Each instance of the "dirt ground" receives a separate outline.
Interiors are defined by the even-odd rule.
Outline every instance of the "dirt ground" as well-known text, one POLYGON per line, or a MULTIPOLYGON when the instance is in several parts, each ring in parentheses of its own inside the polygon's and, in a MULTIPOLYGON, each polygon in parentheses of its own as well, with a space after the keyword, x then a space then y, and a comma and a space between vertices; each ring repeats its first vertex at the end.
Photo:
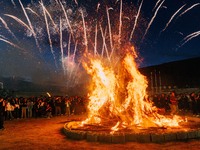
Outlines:
POLYGON ((58 117, 54 117, 50 119, 45 118, 41 118, 35 119, 36 118, 26 119, 18 119, 9 121, 5 121, 5 130, 0 131, 0 150, 33 150, 31 149, 38 150, 45 150, 47 149, 52 150, 57 149, 61 150, 64 149, 77 150, 81 149, 81 150, 85 149, 98 150, 117 150, 121 149, 125 150, 129 149, 134 150, 178 150, 182 149, 195 150, 200 150, 200 140, 192 140, 185 142, 172 142, 159 144, 151 143, 141 143, 131 142, 123 144, 109 144, 97 143, 84 141, 76 141, 68 139, 65 134, 62 133, 62 129, 64 125, 67 121, 73 120, 77 120, 79 116, 69 116, 71 117, 63 116, 58 117))

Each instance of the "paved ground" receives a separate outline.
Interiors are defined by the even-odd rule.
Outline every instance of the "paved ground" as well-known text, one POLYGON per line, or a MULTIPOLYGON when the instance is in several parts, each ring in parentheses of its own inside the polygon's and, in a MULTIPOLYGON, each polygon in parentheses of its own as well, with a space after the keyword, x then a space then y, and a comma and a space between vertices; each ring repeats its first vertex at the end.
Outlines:
MULTIPOLYGON (((0 132, 0 150, 33 150, 31 149, 38 150, 45 150, 47 149, 52 150, 56 149, 63 150, 61 149, 80 150, 86 149, 99 150, 117 150, 121 149, 125 150, 129 149, 134 150, 177 150, 183 149, 194 150, 200 150, 200 140, 191 140, 187 142, 172 142, 159 144, 151 143, 139 143, 131 142, 124 144, 112 144, 92 143, 85 141, 74 141, 69 139, 62 133, 62 129, 64 125, 67 121, 79 119, 79 116, 72 116, 68 117, 64 116, 59 117, 55 117, 50 119, 43 118, 33 119, 22 119, 9 121, 5 121, 5 130, 0 132)), ((200 121, 200 118, 196 118, 199 119, 200 121)))

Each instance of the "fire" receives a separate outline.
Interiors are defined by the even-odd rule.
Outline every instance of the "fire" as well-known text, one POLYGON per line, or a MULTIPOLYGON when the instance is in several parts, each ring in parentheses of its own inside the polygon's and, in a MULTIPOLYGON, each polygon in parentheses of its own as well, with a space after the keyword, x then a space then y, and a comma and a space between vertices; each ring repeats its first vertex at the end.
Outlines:
POLYGON ((111 126, 111 133, 125 128, 132 129, 139 127, 175 127, 179 126, 179 122, 182 121, 179 117, 168 118, 164 116, 157 113, 157 108, 153 106, 151 102, 145 99, 148 95, 146 91, 148 84, 146 77, 139 72, 135 60, 137 57, 134 47, 129 48, 131 49, 126 50, 127 54, 123 57, 118 66, 108 65, 108 63, 99 58, 95 57, 88 57, 89 61, 83 63, 83 65, 89 75, 91 75, 92 84, 91 85, 91 92, 89 96, 90 101, 88 105, 88 115, 87 119, 82 122, 82 125, 87 124, 95 124, 102 125, 111 126))

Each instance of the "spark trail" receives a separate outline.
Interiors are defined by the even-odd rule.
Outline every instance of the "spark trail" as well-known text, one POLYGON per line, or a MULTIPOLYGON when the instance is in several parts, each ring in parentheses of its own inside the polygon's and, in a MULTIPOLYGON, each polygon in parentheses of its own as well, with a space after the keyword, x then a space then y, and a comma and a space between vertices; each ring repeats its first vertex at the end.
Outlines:
POLYGON ((57 33, 59 34, 57 26, 54 21, 51 15, 48 10, 43 6, 45 5, 41 6, 44 8, 45 12, 49 17, 57 33))
POLYGON ((129 41, 131 41, 132 37, 136 27, 137 23, 140 13, 143 2, 143 0, 142 0, 139 7, 137 14, 135 18, 134 25, 130 35, 129 41))
POLYGON ((119 24, 119 40, 118 41, 120 45, 121 43, 121 39, 122 25, 122 10, 123 12, 122 8, 123 10, 122 5, 122 0, 120 0, 120 11, 119 24))
POLYGON ((11 0, 11 1, 14 7, 15 6, 16 8, 16 5, 14 1, 15 0, 11 0))
POLYGON ((70 51, 71 47, 70 49, 71 43, 71 34, 69 34, 68 47, 68 57, 70 57, 70 51))
POLYGON ((6 39, 7 41, 7 38, 5 36, 1 35, 0 36, 0 37, 6 39))
POLYGON ((14 34, 10 29, 7 24, 4 20, 4 19, 0 17, 0 21, 2 22, 4 26, 13 37, 18 41, 18 40, 14 34))
POLYGON ((159 33, 161 33, 166 30, 166 29, 169 25, 173 19, 183 8, 186 4, 185 4, 182 6, 175 12, 167 23, 163 30, 159 33))
POLYGON ((107 30, 105 28, 105 33, 103 33, 103 30, 101 26, 100 25, 100 29, 102 37, 103 43, 101 56, 103 57, 104 53, 104 48, 106 50, 106 54, 109 61, 110 61, 110 57, 109 56, 107 47, 106 42, 106 37, 105 39, 107 30))
POLYGON ((30 12, 34 14, 38 17, 40 17, 35 11, 28 7, 24 9, 31 11, 30 12))
POLYGON ((28 22, 30 28, 33 34, 33 36, 35 40, 37 46, 40 52, 41 52, 41 49, 38 42, 36 35, 31 22, 29 18, 23 5, 21 1, 22 0, 19 0, 19 2, 23 11, 26 18, 28 22))
POLYGON ((27 29, 32 32, 31 28, 25 23, 20 19, 15 16, 7 14, 4 14, 4 15, 9 17, 13 19, 23 26, 27 28, 25 29, 27 29))
POLYGON ((85 45, 86 49, 85 47, 86 54, 88 51, 88 46, 87 33, 85 22, 83 11, 81 8, 82 23, 83 22, 84 36, 85 45))
POLYGON ((51 36, 50 32, 47 18, 45 8, 44 10, 44 6, 43 3, 39 3, 41 4, 44 16, 46 27, 48 38, 51 51, 52 54, 54 59, 55 65, 57 67, 56 59, 55 56, 52 44, 51 36))
POLYGON ((184 42, 178 47, 180 48, 181 47, 194 38, 200 35, 200 31, 195 31, 197 32, 194 32, 186 36, 181 42, 184 42))
POLYGON ((76 40, 74 51, 73 56, 73 62, 75 62, 75 58, 77 49, 77 44, 78 44, 76 40))
POLYGON ((154 11, 156 7, 157 7, 161 0, 158 0, 155 5, 153 9, 151 10, 154 11))
POLYGON ((74 0, 75 4, 78 5, 78 4, 77 0, 74 0))
POLYGON ((96 22, 95 31, 95 40, 94 51, 94 55, 96 55, 97 51, 97 44, 98 32, 97 34, 98 30, 98 26, 96 22))
POLYGON ((65 72, 64 61, 64 57, 63 46, 63 42, 62 29, 62 20, 60 17, 60 42, 61 56, 61 61, 64 74, 65 76, 65 72))
POLYGON ((71 36, 72 34, 72 36, 74 40, 74 36, 72 28, 68 18, 68 16, 64 7, 60 1, 60 4, 62 8, 64 15, 68 25, 71 36))
POLYGON ((97 14, 100 7, 100 3, 98 3, 97 6, 96 13, 97 11, 97 14))
POLYGON ((163 0, 157 8, 152 18, 149 23, 147 28, 146 29, 144 34, 142 38, 142 42, 144 39, 144 38, 146 35, 154 20, 160 8, 165 1, 166 0, 163 0))
POLYGON ((197 6, 200 5, 200 3, 197 3, 193 5, 180 14, 177 18, 177 19, 192 9, 197 6))
POLYGON ((58 0, 56 0, 55 1, 58 5, 58 0))
POLYGON ((11 42, 6 39, 2 38, 0 38, 0 41, 2 41, 16 48, 23 50, 22 48, 11 42))
POLYGON ((108 26, 109 31, 110 43, 111 50, 110 59, 112 57, 113 51, 113 46, 112 37, 112 33, 110 21, 109 13, 109 9, 107 7, 106 9, 107 14, 108 26))

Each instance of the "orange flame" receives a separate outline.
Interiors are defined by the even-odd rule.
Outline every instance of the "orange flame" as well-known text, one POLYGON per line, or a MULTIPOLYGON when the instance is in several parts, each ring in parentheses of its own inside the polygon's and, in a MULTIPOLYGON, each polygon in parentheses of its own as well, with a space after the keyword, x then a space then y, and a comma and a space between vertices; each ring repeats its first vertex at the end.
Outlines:
POLYGON ((117 68, 112 66, 107 67, 106 63, 97 58, 90 58, 88 63, 84 62, 83 65, 87 72, 92 78, 92 82, 91 87, 92 91, 89 96, 90 101, 88 105, 88 118, 81 123, 84 124, 93 124, 110 125, 112 131, 117 131, 123 128, 129 128, 133 129, 137 126, 146 127, 158 126, 161 127, 165 126, 166 127, 179 126, 179 122, 183 120, 176 116, 171 119, 157 113, 157 108, 153 106, 151 102, 145 101, 145 97, 148 96, 146 90, 148 83, 146 77, 141 74, 138 70, 135 61, 136 55, 134 47, 131 48, 132 51, 127 53, 117 68))

